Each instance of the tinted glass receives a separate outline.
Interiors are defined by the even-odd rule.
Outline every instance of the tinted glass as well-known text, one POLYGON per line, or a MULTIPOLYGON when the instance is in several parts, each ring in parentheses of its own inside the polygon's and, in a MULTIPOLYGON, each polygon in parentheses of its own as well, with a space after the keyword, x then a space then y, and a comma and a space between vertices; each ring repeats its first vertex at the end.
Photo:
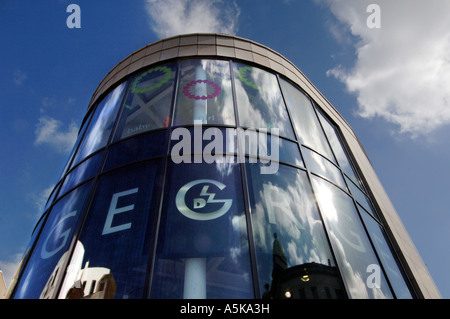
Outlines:
POLYGON ((103 170, 106 171, 119 166, 148 159, 165 155, 166 153, 168 130, 154 132, 149 134, 128 139, 114 145, 109 148, 107 158, 103 170))
POLYGON ((293 120, 299 141, 303 144, 310 147, 321 154, 325 156, 330 160, 334 160, 334 158, 325 136, 309 98, 298 89, 286 81, 281 79, 280 82, 286 102, 293 120))
POLYGON ((319 117, 330 144, 336 157, 338 165, 339 165, 343 172, 355 182, 358 183, 358 179, 344 149, 337 132, 335 127, 331 124, 327 118, 325 118, 319 110, 317 113, 319 117))
POLYGON ((276 174, 260 174, 260 164, 247 164, 247 168, 253 232, 255 245, 261 294, 263 298, 340 298, 345 295, 343 286, 326 237, 325 232, 311 189, 306 172, 282 165, 276 174))
POLYGON ((192 164, 175 164, 170 161, 167 182, 168 187, 162 212, 151 294, 151 298, 192 298, 196 299, 211 298, 253 298, 252 277, 250 268, 245 216, 239 165, 234 163, 192 164))
POLYGON ((127 84, 125 82, 118 86, 103 99, 96 107, 95 112, 80 146, 75 158, 74 165, 90 154, 105 146, 109 138, 113 128, 120 105, 122 101, 124 92, 127 84))
POLYGON ((353 202, 350 197, 336 187, 320 178, 313 176, 312 179, 314 192, 318 202, 340 270, 347 287, 347 290, 351 298, 360 299, 364 299, 393 298, 392 294, 366 234, 358 213, 353 202))
POLYGON ((170 114, 176 70, 175 64, 170 64, 153 67, 139 74, 132 80, 122 113, 115 139, 119 139, 124 138, 147 131, 160 128, 165 128, 169 126, 171 121, 170 114))
POLYGON ((44 226, 38 242, 34 249, 15 294, 15 298, 27 299, 48 298, 52 298, 58 287, 58 282, 64 272, 63 265, 67 258, 68 250, 71 243, 78 220, 80 219, 90 186, 90 184, 87 184, 73 191, 61 199, 53 208, 44 226))
POLYGON ((83 137, 87 127, 88 127, 90 120, 92 116, 92 112, 91 112, 83 124, 82 128, 81 128, 74 146, 72 150, 68 160, 64 169, 61 175, 62 178, 66 172, 70 169, 72 160, 83 137))
POLYGON ((278 127, 280 135, 293 139, 294 135, 287 111, 281 93, 276 76, 258 68, 236 63, 232 65, 235 78, 236 97, 239 115, 239 121, 241 126, 253 128, 265 128, 269 129, 278 127))
POLYGON ((308 168, 311 172, 322 176, 328 179, 345 190, 347 189, 346 185, 343 178, 341 171, 336 166, 326 159, 320 155, 302 146, 302 153, 304 157, 306 164, 308 168))
POLYGON ((199 60, 193 61, 184 61, 180 63, 180 77, 177 95, 177 100, 175 110, 175 125, 193 124, 195 120, 202 124, 221 124, 234 125, 235 121, 232 92, 231 91, 230 66, 228 61, 199 60))
POLYGON ((98 153, 79 165, 74 169, 67 175, 63 184, 60 191, 60 195, 62 195, 66 192, 83 182, 93 177, 97 174, 99 167, 103 158, 104 153, 98 153))
POLYGON ((161 169, 157 161, 128 167, 124 170, 118 170, 104 176, 99 180, 96 191, 80 236, 77 242, 69 267, 70 271, 66 276, 59 298, 91 298, 95 299, 130 298, 142 298, 144 283, 150 248, 149 244, 155 207, 157 207, 158 198, 155 186, 157 179, 156 173, 161 169))
POLYGON ((370 200, 350 179, 346 178, 347 183, 354 198, 358 203, 360 205, 368 212, 374 217, 378 219, 377 215, 374 210, 370 200))
POLYGON ((380 225, 367 214, 362 214, 366 226, 385 270, 395 294, 397 298, 404 299, 411 299, 412 296, 404 279, 401 271, 396 261, 391 249, 384 231, 380 225))

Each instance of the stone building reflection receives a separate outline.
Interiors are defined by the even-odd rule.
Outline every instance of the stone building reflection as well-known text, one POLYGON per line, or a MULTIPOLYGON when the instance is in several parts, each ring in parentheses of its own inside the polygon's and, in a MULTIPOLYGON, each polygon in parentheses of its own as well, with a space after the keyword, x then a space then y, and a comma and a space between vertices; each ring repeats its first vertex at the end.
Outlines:
MULTIPOLYGON (((90 267, 87 261, 82 269, 81 266, 85 251, 83 245, 78 241, 76 246, 62 286, 59 294, 60 298, 67 299, 114 299, 116 291, 116 283, 114 277, 109 268, 101 267, 90 267)), ((61 269, 67 258, 67 251, 60 259, 48 280, 40 296, 41 299, 47 299, 52 297, 57 287, 58 278, 61 274, 61 269)))
POLYGON ((273 250, 273 261, 272 280, 271 284, 265 282, 264 287, 263 299, 341 299, 346 297, 338 271, 337 267, 313 262, 297 265, 292 267, 288 267, 286 255, 276 233, 274 233, 273 250))

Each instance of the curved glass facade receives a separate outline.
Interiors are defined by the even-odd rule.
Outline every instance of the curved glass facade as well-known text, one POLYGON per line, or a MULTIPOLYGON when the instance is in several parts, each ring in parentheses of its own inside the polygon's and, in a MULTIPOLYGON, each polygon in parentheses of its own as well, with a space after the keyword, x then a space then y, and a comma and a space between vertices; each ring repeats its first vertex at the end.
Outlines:
POLYGON ((179 58, 151 65, 127 77, 107 92, 88 110, 70 159, 48 202, 25 255, 11 298, 350 298, 414 298, 387 235, 381 218, 338 128, 305 92, 287 78, 271 70, 241 60, 210 58, 179 58))

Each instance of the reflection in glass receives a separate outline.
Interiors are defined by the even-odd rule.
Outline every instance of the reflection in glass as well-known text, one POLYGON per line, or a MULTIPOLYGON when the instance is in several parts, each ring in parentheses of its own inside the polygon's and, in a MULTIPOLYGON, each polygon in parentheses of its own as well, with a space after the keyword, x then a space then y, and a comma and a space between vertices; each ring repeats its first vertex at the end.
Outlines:
POLYGON ((232 65, 235 78, 236 96, 239 115, 240 126, 258 129, 261 128, 266 128, 270 131, 271 128, 279 128, 279 135, 294 139, 294 135, 287 111, 281 93, 276 76, 259 68, 247 66, 243 64, 236 63, 232 65))
POLYGON ((115 144, 109 148, 107 157, 104 165, 103 172, 119 166, 157 157, 162 156, 166 154, 166 141, 169 134, 168 130, 159 131, 125 140, 115 144))
POLYGON ((113 129, 119 107, 122 100, 126 85, 126 81, 117 87, 106 96, 97 106, 95 112, 78 151, 73 165, 78 163, 88 155, 105 146, 113 129))
POLYGON ((378 219, 378 217, 368 197, 353 183, 350 179, 346 177, 347 185, 349 186, 351 193, 356 201, 357 201, 359 205, 360 205, 375 218, 378 219))
POLYGON ((359 179, 355 176, 357 176, 349 160, 334 126, 330 122, 322 113, 321 111, 316 111, 319 117, 329 142, 337 159, 337 163, 345 174, 352 179, 355 183, 359 183, 359 179))
POLYGON ((103 157, 103 153, 98 153, 79 165, 68 174, 62 186, 60 191, 60 195, 62 195, 69 190, 80 184, 85 181, 94 176, 97 172, 103 157))
POLYGON ((159 162, 149 162, 117 170, 100 178, 97 186, 95 195, 69 265, 70 270, 67 274, 60 293, 60 298, 88 298, 92 299, 133 298, 142 298, 144 284, 150 249, 149 245, 154 216, 153 212, 157 203, 158 193, 154 188, 157 181, 157 173, 160 169, 159 162))
POLYGON ((368 215, 363 213, 362 216, 371 238, 377 251, 391 285, 397 298, 402 299, 411 299, 412 296, 404 279, 401 271, 396 261, 391 249, 384 231, 380 225, 368 215))
POLYGON ((338 273, 312 193, 305 171, 281 165, 277 174, 261 175, 259 164, 247 164, 253 233, 254 237, 261 293, 263 298, 344 298, 345 294, 343 286, 338 273))
POLYGON ((286 102, 293 120, 298 139, 303 144, 310 147, 314 150, 325 156, 334 162, 334 158, 325 136, 309 98, 298 89, 283 79, 280 79, 280 82, 286 102))
POLYGON ((250 157, 249 161, 256 164, 258 156, 263 163, 267 160, 273 160, 287 163, 298 166, 305 167, 299 149, 298 144, 289 140, 274 135, 266 134, 249 129, 241 132, 242 143, 245 153, 245 155, 250 157))
POLYGON ((353 201, 350 197, 333 185, 318 177, 312 176, 313 187, 331 242, 340 270, 347 287, 348 292, 350 297, 356 299, 368 299, 393 298, 392 294, 376 257, 372 249, 369 239, 368 239, 353 201))
POLYGON ((69 169, 74 165, 71 163, 74 156, 87 128, 89 126, 90 120, 92 117, 92 113, 94 112, 91 112, 84 122, 81 129, 80 130, 75 143, 72 150, 68 160, 62 173, 60 177, 60 180, 64 175, 65 173, 69 171, 69 169))
POLYGON ((205 164, 174 164, 170 162, 167 180, 168 188, 162 212, 151 291, 151 298, 187 299, 254 298, 253 291, 242 189, 238 163, 226 163, 224 158, 223 163, 205 164))
POLYGON ((123 109, 115 140, 122 139, 140 133, 159 128, 167 128, 170 124, 170 112, 171 108, 174 82, 176 72, 174 64, 153 67, 138 75, 131 81, 131 85, 123 109))
POLYGON ((14 297, 18 299, 45 299, 52 298, 58 287, 59 280, 64 271, 62 267, 67 258, 68 250, 70 246, 75 229, 82 212, 90 187, 89 183, 73 191, 61 199, 54 206, 43 228, 40 238, 35 247, 17 288, 14 297))
POLYGON ((302 153, 304 157, 306 164, 311 172, 322 176, 328 179, 345 190, 347 189, 346 185, 343 178, 341 171, 334 165, 329 161, 320 155, 308 149, 309 148, 302 147, 302 153))
POLYGON ((231 88, 230 69, 228 61, 200 60, 193 60, 180 62, 180 76, 175 109, 175 118, 174 125, 178 125, 193 124, 195 120, 202 124, 218 124, 235 125, 235 120, 231 88))

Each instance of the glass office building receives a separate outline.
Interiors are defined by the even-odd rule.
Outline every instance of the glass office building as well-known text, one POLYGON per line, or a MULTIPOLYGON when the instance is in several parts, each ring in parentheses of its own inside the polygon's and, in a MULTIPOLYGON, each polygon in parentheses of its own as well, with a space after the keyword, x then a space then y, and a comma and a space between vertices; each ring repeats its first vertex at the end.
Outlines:
POLYGON ((192 34, 174 37, 153 43, 124 59, 105 77, 93 95, 72 153, 36 227, 9 293, 9 298, 214 298, 291 298, 436 298, 439 293, 377 178, 364 151, 350 127, 334 108, 292 63, 271 49, 242 38, 216 34, 192 34))

